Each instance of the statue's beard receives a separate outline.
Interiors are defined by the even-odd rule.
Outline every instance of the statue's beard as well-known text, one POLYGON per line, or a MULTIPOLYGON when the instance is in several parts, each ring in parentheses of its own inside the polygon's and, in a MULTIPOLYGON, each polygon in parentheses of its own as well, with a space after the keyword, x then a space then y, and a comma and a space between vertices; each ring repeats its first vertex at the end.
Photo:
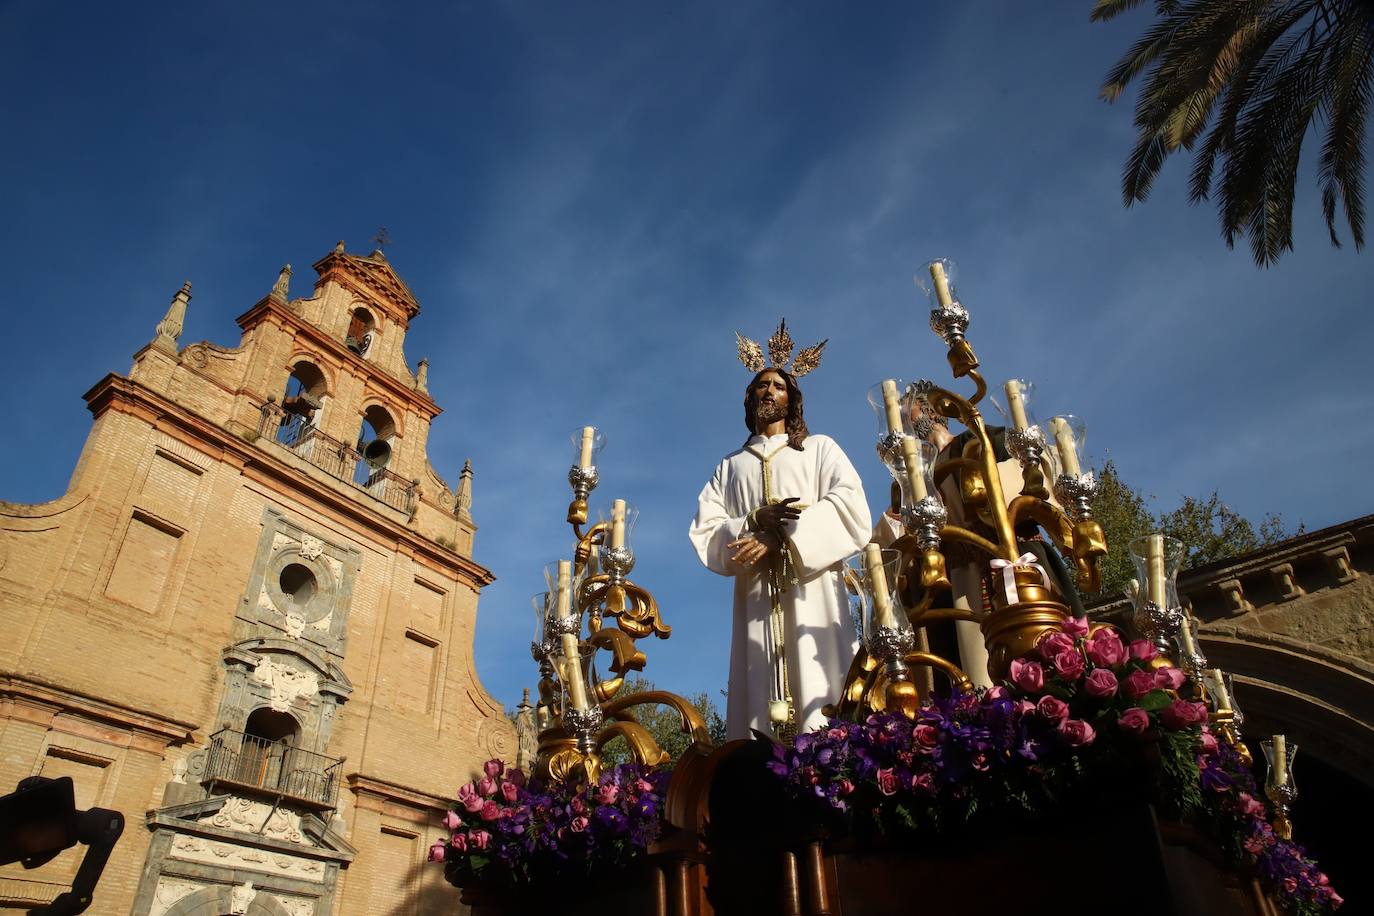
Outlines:
POLYGON ((760 431, 769 424, 786 419, 786 408, 776 401, 762 400, 756 405, 755 424, 756 430, 760 431))

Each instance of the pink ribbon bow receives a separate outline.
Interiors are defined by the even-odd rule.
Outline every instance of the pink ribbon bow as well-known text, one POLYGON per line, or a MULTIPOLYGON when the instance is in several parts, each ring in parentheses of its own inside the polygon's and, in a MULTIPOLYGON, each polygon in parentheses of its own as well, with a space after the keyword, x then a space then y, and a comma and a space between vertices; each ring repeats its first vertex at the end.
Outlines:
POLYGON ((1017 603, 1019 599, 1015 578, 1015 567, 1029 567, 1036 570, 1046 588, 1052 588, 1051 582, 1045 569, 1038 562, 1035 554, 1028 552, 1012 561, 1003 560, 999 558, 991 560, 990 567, 995 572, 1001 569, 1004 592, 1008 605, 1017 603))

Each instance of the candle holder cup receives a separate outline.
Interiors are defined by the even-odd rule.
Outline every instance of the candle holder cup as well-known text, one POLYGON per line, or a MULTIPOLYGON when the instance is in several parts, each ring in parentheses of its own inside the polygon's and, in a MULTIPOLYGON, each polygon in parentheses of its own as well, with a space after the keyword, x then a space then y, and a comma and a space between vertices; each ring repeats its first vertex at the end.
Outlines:
POLYGON ((587 497, 600 481, 595 461, 607 442, 604 433, 593 427, 582 427, 570 436, 574 451, 574 457, 568 473, 568 481, 573 490, 573 499, 568 508, 567 518, 568 524, 581 525, 586 523, 588 516, 587 497), (589 437, 584 434, 586 430, 592 431, 589 437))
POLYGON ((601 510, 599 514, 604 533, 597 552, 600 568, 607 575, 607 588, 605 598, 607 610, 613 614, 622 613, 627 607, 627 597, 624 585, 635 564, 635 558, 632 547, 633 531, 639 515, 639 509, 626 503, 621 528, 622 533, 620 546, 614 544, 614 527, 613 510, 601 510))
POLYGON ((1265 794, 1274 805, 1275 811, 1272 822, 1275 832, 1281 839, 1292 840, 1291 806, 1299 794, 1293 774, 1293 765, 1298 747, 1296 743, 1285 739, 1281 734, 1269 739, 1263 739, 1260 743, 1268 765, 1265 781, 1265 794))
POLYGON ((1180 540, 1160 535, 1148 535, 1131 540, 1128 548, 1140 584, 1135 597, 1135 625, 1149 638, 1161 655, 1173 659, 1177 654, 1176 643, 1184 616, 1177 590, 1176 578, 1186 553, 1185 546, 1180 540), (1158 550, 1151 547, 1153 541, 1158 550))

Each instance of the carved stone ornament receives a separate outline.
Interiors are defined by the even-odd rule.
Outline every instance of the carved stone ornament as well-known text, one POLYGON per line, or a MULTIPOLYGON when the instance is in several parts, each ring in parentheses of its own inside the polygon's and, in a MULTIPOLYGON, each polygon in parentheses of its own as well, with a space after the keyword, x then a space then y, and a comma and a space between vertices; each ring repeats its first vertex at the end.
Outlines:
POLYGON ((253 679, 268 686, 271 690, 270 705, 274 711, 287 712, 297 698, 311 698, 317 695, 319 690, 319 679, 313 672, 297 668, 269 656, 259 663, 254 670, 253 679))
POLYGON ((300 541, 299 554, 302 558, 309 560, 314 560, 319 558, 323 554, 324 548, 323 542, 319 539, 308 534, 303 534, 300 541))
POLYGON ((285 630, 290 637, 298 639, 302 636, 306 623, 304 617, 294 613, 286 613, 284 622, 285 630))
POLYGON ((237 885, 231 890, 230 909, 231 916, 246 916, 249 907, 257 893, 251 882, 245 882, 241 885, 237 885))
POLYGON ((255 833, 271 838, 293 843, 303 843, 304 839, 299 828, 299 817, 278 808, 248 799, 232 797, 207 820, 211 825, 246 833, 255 833))

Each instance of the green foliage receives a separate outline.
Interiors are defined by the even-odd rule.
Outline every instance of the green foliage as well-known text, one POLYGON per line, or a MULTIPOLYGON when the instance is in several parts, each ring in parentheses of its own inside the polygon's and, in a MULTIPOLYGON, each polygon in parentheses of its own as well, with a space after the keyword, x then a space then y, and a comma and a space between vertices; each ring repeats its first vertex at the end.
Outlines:
MULTIPOLYGON (((646 729, 675 762, 692 743, 691 736, 682 732, 682 717, 669 706, 637 706, 631 711, 646 729)), ((703 716, 713 745, 725 743, 725 722, 708 693, 702 692, 686 699, 703 716)), ((608 768, 631 760, 630 749, 623 738, 617 737, 605 745, 602 750, 603 766, 608 768)), ((657 689, 651 681, 640 675, 634 675, 627 679, 618 697, 657 689)))
MULTIPOLYGON (((1369 3, 1358 0, 1202 0, 1155 0, 1155 20, 1108 74, 1100 94, 1114 102, 1138 76, 1144 84, 1136 105, 1137 142, 1122 175, 1123 195, 1126 205, 1145 200, 1163 163, 1175 152, 1196 149, 1189 194, 1193 204, 1215 195, 1227 247, 1248 235, 1255 263, 1266 267, 1292 247, 1292 211, 1301 147, 1306 136, 1321 137, 1317 177, 1322 190, 1322 209, 1332 244, 1338 248, 1337 209, 1342 207, 1357 249, 1363 247, 1365 143, 1367 117, 1374 90, 1374 43, 1371 39, 1369 3)), ((1140 0, 1097 0, 1090 15, 1095 21, 1109 20, 1140 4, 1140 0)))
POLYGON ((1256 525, 1223 503, 1216 491, 1203 498, 1185 496, 1178 508, 1155 515, 1151 513, 1147 498, 1121 479, 1112 461, 1108 460, 1098 472, 1099 490, 1094 502, 1094 515, 1102 524, 1110 550, 1101 563, 1103 588, 1099 594, 1111 594, 1122 590, 1137 575, 1127 547, 1134 538, 1158 531, 1183 542, 1188 548, 1185 568, 1237 556, 1272 544, 1303 531, 1301 523, 1292 533, 1286 529, 1281 518, 1271 513, 1256 525))

